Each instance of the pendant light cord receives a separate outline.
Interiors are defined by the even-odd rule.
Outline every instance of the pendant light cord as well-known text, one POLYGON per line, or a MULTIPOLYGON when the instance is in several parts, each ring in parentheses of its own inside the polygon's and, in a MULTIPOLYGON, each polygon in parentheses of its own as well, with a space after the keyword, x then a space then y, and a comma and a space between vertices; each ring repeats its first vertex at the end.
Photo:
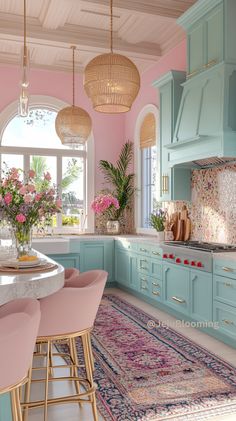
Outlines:
POLYGON ((27 55, 26 38, 26 0, 24 0, 24 42, 23 59, 23 66, 27 66, 27 55))
POLYGON ((75 51, 76 47, 75 46, 71 46, 72 50, 72 58, 73 62, 72 73, 72 104, 74 107, 75 103, 75 65, 74 61, 75 55, 75 51))
POLYGON ((113 0, 110 0, 110 48, 112 54, 113 52, 113 0))

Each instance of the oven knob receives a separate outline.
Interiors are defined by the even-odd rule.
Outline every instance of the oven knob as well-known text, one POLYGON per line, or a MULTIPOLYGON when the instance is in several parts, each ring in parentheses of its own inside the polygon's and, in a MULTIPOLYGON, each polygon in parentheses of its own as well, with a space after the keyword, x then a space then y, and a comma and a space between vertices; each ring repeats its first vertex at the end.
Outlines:
POLYGON ((163 258, 166 258, 164 259, 168 258, 168 255, 167 254, 163 254, 163 258))
POLYGON ((176 258, 175 262, 176 260, 176 263, 180 264, 178 263, 181 263, 181 259, 180 258, 176 258))
POLYGON ((189 265, 189 260, 185 259, 184 261, 184 265, 189 265))
POLYGON ((196 266, 196 262, 195 261, 191 261, 191 266, 196 266))
POLYGON ((174 254, 169 254, 169 258, 172 259, 174 259, 174 254))
POLYGON ((196 266, 200 268, 204 266, 203 265, 202 262, 197 262, 196 266))

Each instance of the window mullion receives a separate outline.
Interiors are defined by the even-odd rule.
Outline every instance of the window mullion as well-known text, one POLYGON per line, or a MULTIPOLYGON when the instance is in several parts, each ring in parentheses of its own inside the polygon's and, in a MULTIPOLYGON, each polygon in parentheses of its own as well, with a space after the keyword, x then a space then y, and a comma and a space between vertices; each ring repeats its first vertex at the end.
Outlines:
MULTIPOLYGON (((58 191, 59 197, 62 197, 62 156, 57 156, 57 179, 58 191)), ((57 227, 60 228, 62 227, 62 213, 58 213, 57 216, 57 227)))

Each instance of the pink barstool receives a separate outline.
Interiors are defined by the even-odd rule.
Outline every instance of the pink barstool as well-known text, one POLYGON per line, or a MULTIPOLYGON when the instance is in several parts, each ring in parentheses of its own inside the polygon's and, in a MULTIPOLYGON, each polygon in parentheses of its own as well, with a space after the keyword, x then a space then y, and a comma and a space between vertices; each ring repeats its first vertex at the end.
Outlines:
POLYGON ((76 279, 79 274, 80 272, 78 269, 74 268, 66 268, 64 272, 65 276, 64 286, 67 286, 68 282, 74 281, 73 280, 75 277, 76 279))
POLYGON ((20 399, 20 387, 24 384, 28 382, 28 374, 31 367, 34 348, 40 320, 40 304, 36 299, 26 298, 11 300, 9 303, 5 304, 0 307, 0 395, 9 391, 11 395, 12 415, 14 421, 21 421, 22 417, 20 399))
POLYGON ((41 320, 37 339, 37 343, 42 344, 46 344, 46 369, 45 392, 45 397, 44 401, 31 402, 27 403, 28 408, 44 406, 44 420, 47 421, 47 411, 48 405, 59 403, 84 402, 89 402, 92 406, 94 421, 98 420, 96 405, 95 390, 95 386, 93 381, 92 366, 89 347, 90 335, 101 299, 107 278, 108 273, 102 270, 96 270, 87 272, 90 282, 83 287, 77 288, 69 287, 63 288, 56 293, 40 300, 41 314, 41 320), (71 375, 68 377, 50 377, 50 351, 52 342, 59 341, 69 341, 72 364, 66 367, 72 367, 71 375), (56 380, 70 380, 76 383, 76 395, 54 398, 48 398, 48 382, 56 380), (75 339, 76 337, 80 337, 82 341, 84 359, 85 363, 86 378, 78 378, 78 366, 79 368, 75 339), (80 390, 80 383, 83 387, 83 391, 80 390))

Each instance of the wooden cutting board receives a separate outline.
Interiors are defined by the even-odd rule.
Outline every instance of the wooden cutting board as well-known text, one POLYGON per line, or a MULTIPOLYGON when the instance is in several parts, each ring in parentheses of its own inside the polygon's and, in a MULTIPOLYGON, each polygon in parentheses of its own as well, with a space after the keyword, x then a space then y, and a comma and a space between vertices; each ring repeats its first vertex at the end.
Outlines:
POLYGON ((190 218, 187 218, 185 222, 184 238, 184 241, 188 241, 190 237, 191 233, 191 222, 190 218))

